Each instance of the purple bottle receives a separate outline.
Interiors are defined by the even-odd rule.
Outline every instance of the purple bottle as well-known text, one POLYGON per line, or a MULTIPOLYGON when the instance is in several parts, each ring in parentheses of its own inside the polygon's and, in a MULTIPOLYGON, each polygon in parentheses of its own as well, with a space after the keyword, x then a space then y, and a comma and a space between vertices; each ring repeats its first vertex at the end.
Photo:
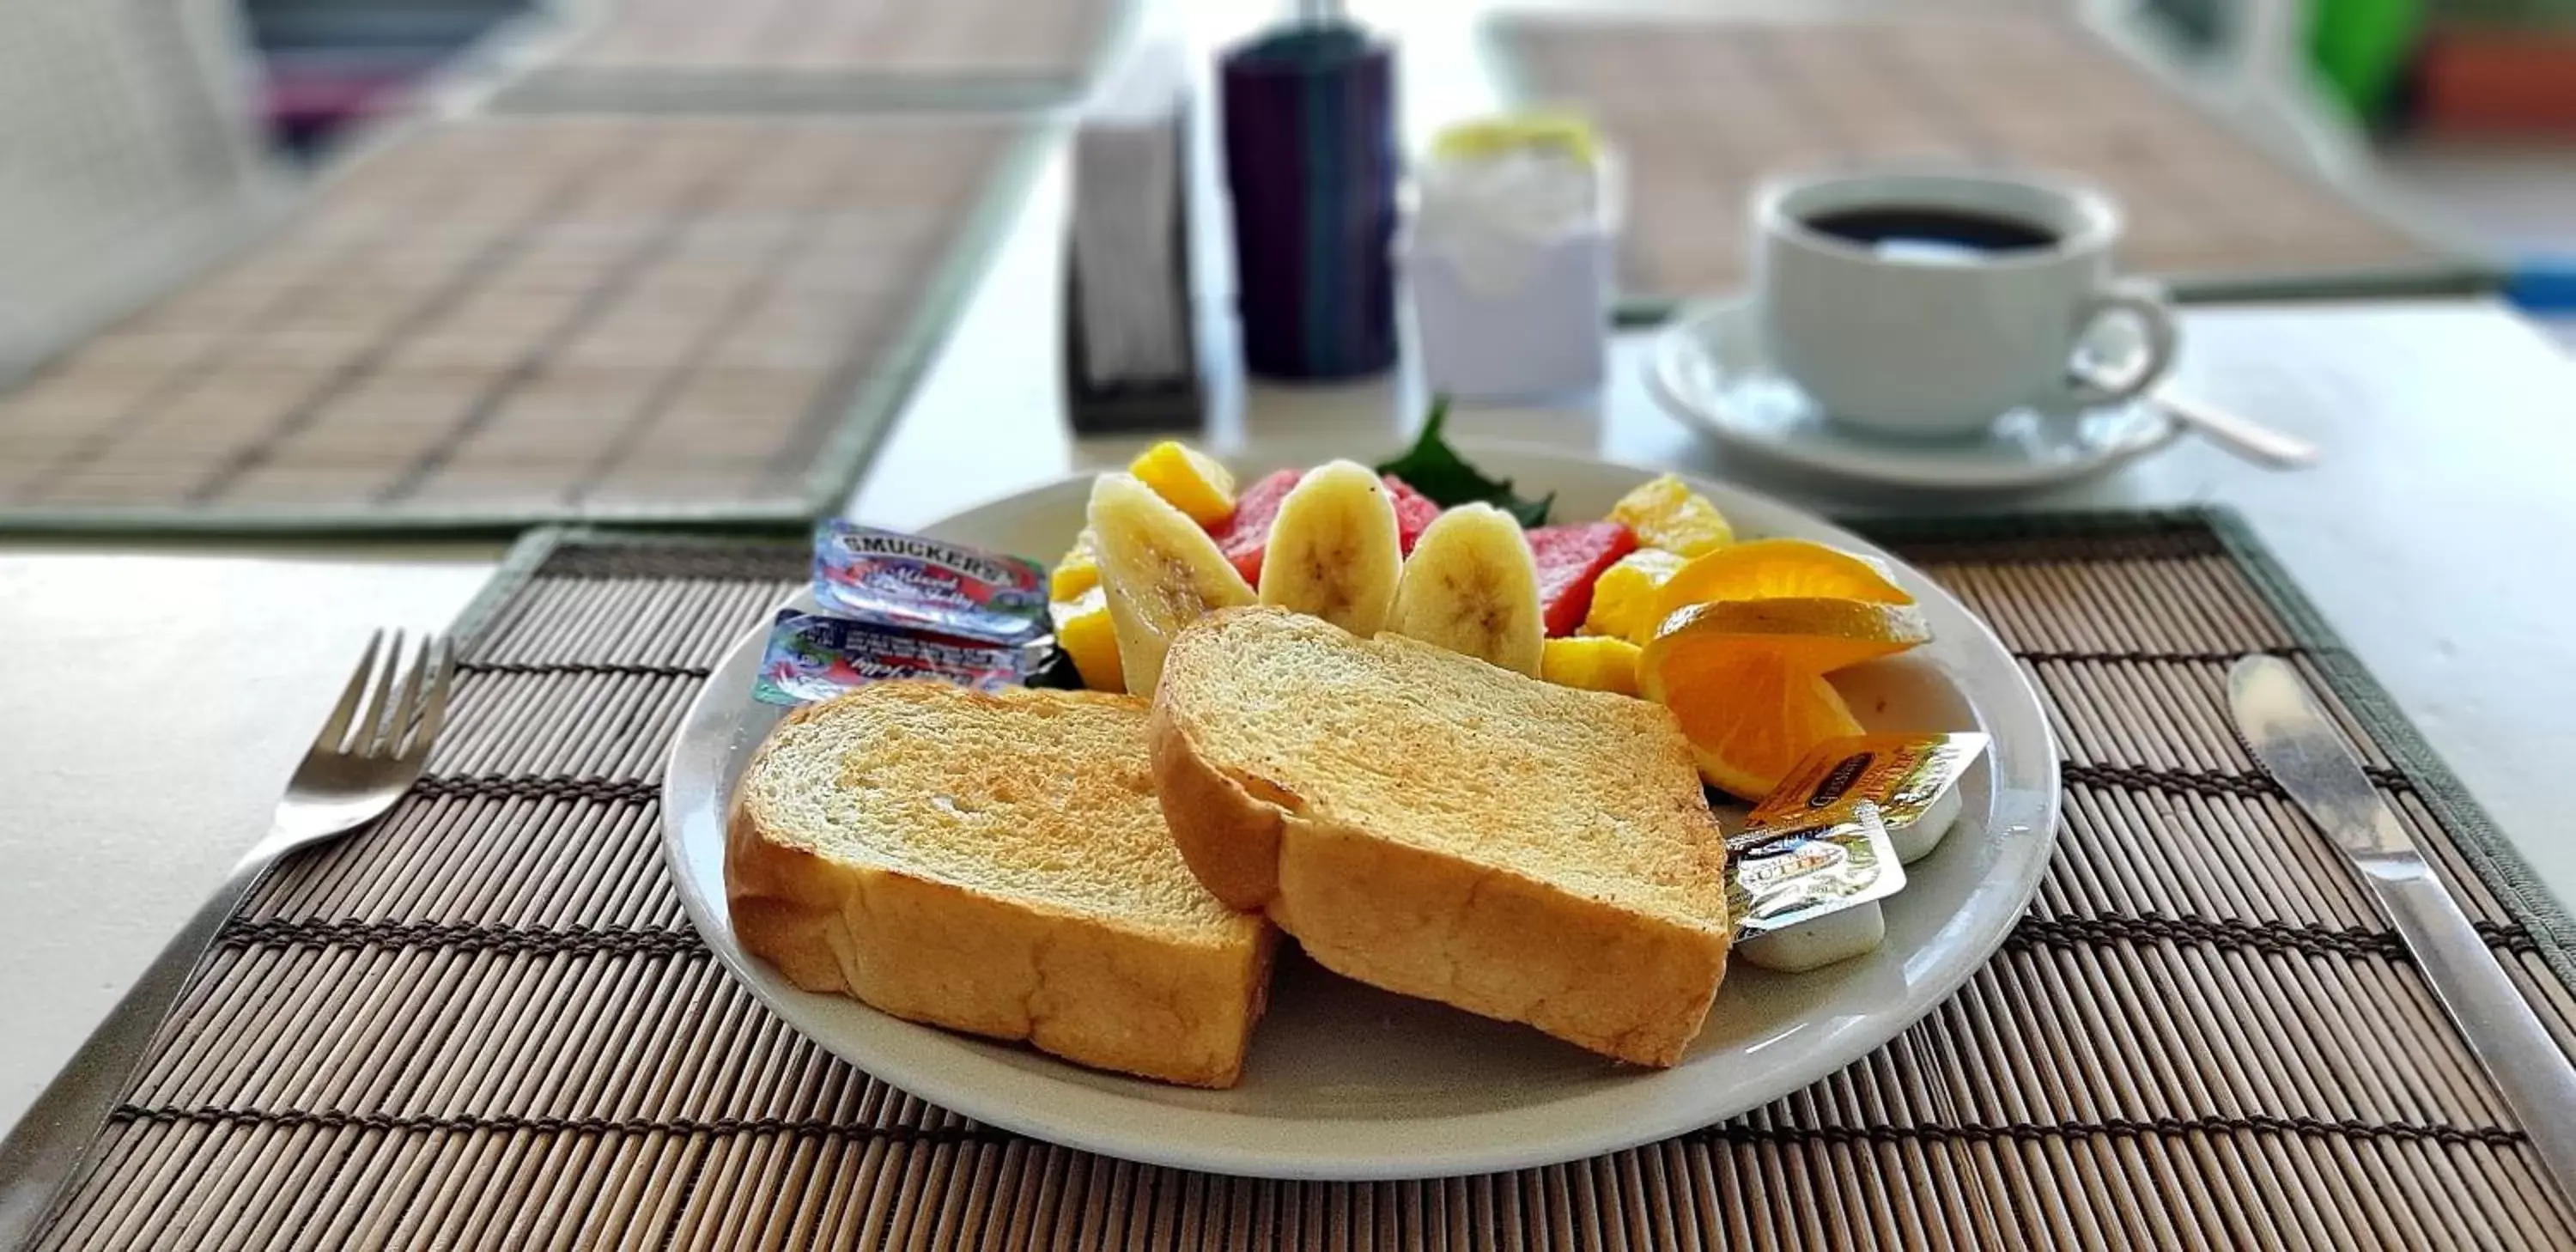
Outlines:
POLYGON ((1393 50, 1345 22, 1303 24, 1267 34, 1227 52, 1220 63, 1225 170, 1231 197, 1239 311, 1246 366, 1254 374, 1287 379, 1336 379, 1389 369, 1397 355, 1392 240, 1397 220, 1393 50))

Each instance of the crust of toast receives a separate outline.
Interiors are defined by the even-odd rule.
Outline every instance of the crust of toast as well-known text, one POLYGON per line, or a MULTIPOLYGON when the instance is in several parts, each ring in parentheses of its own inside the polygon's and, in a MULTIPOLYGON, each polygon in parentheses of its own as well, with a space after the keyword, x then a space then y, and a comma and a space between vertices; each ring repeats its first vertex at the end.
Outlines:
POLYGON ((1172 701, 1156 698, 1149 715, 1149 745, 1157 794, 1175 843, 1194 875, 1225 905, 1243 911, 1264 911, 1278 893, 1280 848, 1288 805, 1295 798, 1278 785, 1221 771, 1199 752, 1185 717, 1172 701))
POLYGON ((1723 916, 1687 920, 1626 908, 1515 870, 1382 836, 1360 825, 1317 812, 1283 782, 1228 770, 1203 747, 1199 728, 1167 679, 1148 722, 1155 781, 1167 824, 1192 871, 1228 906, 1263 910, 1325 968, 1380 987, 1531 1026, 1588 1049, 1647 1066, 1675 1065, 1697 1035, 1725 971, 1732 930, 1723 916))
MULTIPOLYGON (((811 992, 848 995, 897 1017, 1035 1046, 1081 1064, 1194 1086, 1223 1089, 1238 1081, 1251 1028, 1263 1010, 1276 931, 1257 923, 1222 938, 1178 936, 1049 901, 1024 899, 882 865, 847 862, 806 851, 768 829, 768 817, 746 787, 736 798, 728 826, 726 875, 733 926, 744 949, 767 960, 792 983, 811 992)), ((814 715, 819 705, 792 713, 790 723, 814 715)))

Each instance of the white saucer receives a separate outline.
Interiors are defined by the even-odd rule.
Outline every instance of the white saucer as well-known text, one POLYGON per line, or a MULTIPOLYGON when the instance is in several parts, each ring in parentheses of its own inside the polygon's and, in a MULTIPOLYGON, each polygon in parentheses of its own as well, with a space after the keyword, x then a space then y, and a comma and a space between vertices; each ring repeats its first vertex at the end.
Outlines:
POLYGON ((1746 302, 1734 300, 1687 309, 1659 334, 1647 365, 1649 385, 1671 415, 1732 449, 1841 479, 1930 491, 2017 491, 2064 484, 2108 471, 2166 446, 2181 433, 2178 423, 2145 404, 2124 403, 2074 411, 2014 410, 1985 435, 1920 442, 1898 440, 1855 430, 1827 418, 1807 394, 1773 368, 1746 302))

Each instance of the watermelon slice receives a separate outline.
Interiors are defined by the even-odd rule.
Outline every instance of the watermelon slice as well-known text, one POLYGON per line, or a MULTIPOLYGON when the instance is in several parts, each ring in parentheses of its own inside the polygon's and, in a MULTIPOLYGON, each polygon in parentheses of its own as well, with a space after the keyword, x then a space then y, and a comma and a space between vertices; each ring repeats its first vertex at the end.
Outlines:
POLYGON ((1303 478, 1302 470, 1284 469, 1269 474, 1238 493, 1233 514, 1225 521, 1209 529, 1225 556, 1249 583, 1257 588, 1269 537, 1285 495, 1303 478))
POLYGON ((1392 498, 1398 523, 1400 550, 1408 556, 1421 535, 1443 510, 1439 505, 1394 475, 1382 475, 1382 479, 1392 498))
POLYGON ((1535 561, 1545 634, 1551 637, 1570 636, 1587 617, 1595 584, 1604 570, 1638 547, 1637 539, 1625 525, 1607 521, 1542 527, 1525 532, 1535 561))

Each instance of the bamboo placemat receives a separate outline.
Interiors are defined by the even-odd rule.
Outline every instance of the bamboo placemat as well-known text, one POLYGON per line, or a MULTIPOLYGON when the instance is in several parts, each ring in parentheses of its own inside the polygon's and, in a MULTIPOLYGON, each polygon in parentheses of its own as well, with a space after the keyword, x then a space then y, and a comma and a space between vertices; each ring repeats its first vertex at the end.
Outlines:
POLYGON ((1748 197, 1769 176, 1861 164, 1958 162, 2063 172, 2108 190, 2127 215, 2123 264, 2166 280, 2185 296, 2294 296, 2473 287, 2493 281, 2494 270, 2394 217, 2385 199, 2360 186, 2340 186, 2277 157, 2133 65, 2087 30, 2060 15, 1936 5, 1878 18, 1692 20, 1650 17, 1523 15, 1488 28, 1516 94, 1571 105, 1593 117, 1625 155, 1626 196, 1620 262, 1625 293, 1645 303, 1723 294, 1747 278, 1748 197))
POLYGON ((927 103, 943 106, 1024 107, 1060 102, 1075 95, 1127 21, 1133 0, 727 0, 606 0, 579 7, 561 29, 535 34, 534 67, 498 92, 503 108, 703 109, 858 108, 927 103))
POLYGON ((1298 1247, 2569 1247, 2576 1225, 2413 967, 2329 846, 2250 765, 2225 725, 2223 670, 2245 650, 2287 654, 2330 691, 2386 791, 2562 1041, 2576 1037, 2566 922, 2339 647, 2229 520, 2194 513, 1889 531, 1899 548, 1984 613, 2045 692, 2069 784, 2056 860, 2026 922, 1961 995, 1854 1067, 1745 1117, 1648 1147, 1516 1174, 1370 1185, 1223 1178, 1093 1157, 973 1124, 844 1066, 766 1014, 698 945, 658 860, 655 778, 666 742, 703 675, 803 572, 802 545, 541 536, 483 600, 448 731, 421 786, 377 829, 294 859, 257 892, 204 965, 42 1247, 1298 1247))
POLYGON ((1028 121, 910 115, 889 119, 614 117, 486 118, 418 128, 329 178, 307 210, 246 254, 59 357, 0 402, 0 526, 207 528, 493 526, 572 518, 801 518, 837 505, 960 297, 1036 143, 1028 121))

